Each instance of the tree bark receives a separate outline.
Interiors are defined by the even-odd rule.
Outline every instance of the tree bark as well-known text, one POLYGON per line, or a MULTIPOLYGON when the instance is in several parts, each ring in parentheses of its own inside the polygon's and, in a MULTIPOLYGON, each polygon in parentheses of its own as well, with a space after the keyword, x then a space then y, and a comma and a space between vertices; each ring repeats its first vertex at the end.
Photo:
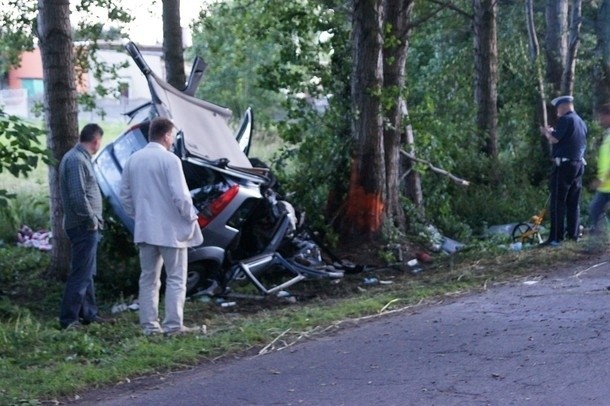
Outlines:
MULTIPOLYGON (((416 159, 401 159, 401 168, 406 179, 405 182, 405 189, 404 193, 415 206, 419 220, 422 221, 425 219, 425 211, 421 181, 421 177, 418 171, 414 170, 416 159)), ((405 131, 403 134, 402 143, 407 151, 415 158, 414 149, 415 151, 414 145, 415 143, 413 130, 411 124, 407 124, 405 131)), ((408 107, 405 101, 404 106, 404 117, 408 117, 408 107)))
POLYGON ((577 57, 577 53, 580 42, 580 30, 582 22, 582 0, 573 0, 570 12, 570 19, 568 41, 565 66, 562 76, 561 87, 561 94, 573 94, 575 69, 577 57))
POLYGON ((182 29, 180 22, 180 0, 163 0, 163 49, 165 61, 166 75, 167 82, 179 90, 184 90, 186 83, 186 77, 184 65, 182 29))
MULTIPOLYGON (((540 49, 536 31, 533 7, 533 0, 525 0, 525 6, 526 24, 527 28, 529 44, 530 59, 536 76, 538 88, 538 99, 536 112, 538 117, 537 123, 538 125, 547 126, 548 122, 546 106, 545 102, 546 98, 544 82, 544 78, 542 72, 540 56, 540 49)), ((548 144, 546 140, 544 144, 548 144)))
POLYGON ((385 185, 386 181, 380 94, 383 80, 382 63, 382 38, 383 4, 382 0, 353 0, 352 28, 352 44, 353 66, 351 83, 352 105, 353 112, 352 131, 356 146, 352 154, 352 165, 345 214, 341 227, 342 234, 346 237, 364 236, 370 238, 376 237, 381 229, 384 207, 385 185))
POLYGON ((42 57, 44 92, 44 101, 45 123, 47 131, 47 145, 50 150, 55 161, 49 168, 49 180, 51 223, 53 237, 51 262, 48 271, 49 276, 65 277, 69 271, 70 263, 70 245, 68 239, 63 230, 63 208, 60 197, 58 173, 59 162, 63 156, 78 141, 78 117, 77 98, 70 19, 70 0, 38 0, 38 15, 37 34, 42 57))
POLYGON ((546 69, 546 81, 549 87, 548 93, 553 96, 558 95, 561 91, 561 85, 567 54, 567 32, 568 10, 568 0, 546 0, 545 16, 546 24, 545 47, 546 69))
POLYGON ((595 50, 596 60, 594 69, 595 97, 595 105, 599 106, 610 102, 610 0, 602 0, 597 12, 596 29, 597 44, 595 50))
MULTIPOLYGON (((525 0, 525 13, 529 44, 530 59, 537 79, 538 94, 536 106, 536 121, 533 127, 536 129, 540 126, 546 127, 548 124, 548 114, 546 104, 546 97, 544 79, 541 65, 539 44, 535 24, 533 4, 533 0, 525 0)), ((551 147, 547 140, 543 137, 539 137, 538 146, 543 156, 547 158, 551 158, 551 147)), ((543 169, 546 170, 546 164, 543 169)))
MULTIPOLYGON (((474 50, 475 101, 477 108, 477 128, 480 138, 484 143, 483 150, 485 154, 494 160, 498 158, 498 150, 497 127, 498 123, 497 102, 498 61, 497 50, 497 28, 496 24, 497 4, 496 0, 473 0, 474 16, 474 50)), ((492 165, 492 176, 497 180, 497 173, 494 177, 493 169, 497 165, 492 165)))
POLYGON ((385 93, 389 91, 394 100, 386 114, 387 120, 383 135, 384 139, 386 182, 385 209, 384 216, 401 230, 405 230, 405 219, 404 212, 400 203, 400 150, 402 142, 404 109, 402 100, 405 84, 405 67, 409 45, 410 21, 414 0, 387 0, 385 7, 385 35, 383 57, 383 84, 385 93))

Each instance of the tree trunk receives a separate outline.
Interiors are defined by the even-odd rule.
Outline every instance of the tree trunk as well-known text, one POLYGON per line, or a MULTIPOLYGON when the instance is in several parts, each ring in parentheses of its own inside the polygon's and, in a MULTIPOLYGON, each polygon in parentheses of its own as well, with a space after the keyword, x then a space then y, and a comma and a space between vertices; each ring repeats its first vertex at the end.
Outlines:
POLYGON ((384 14, 386 17, 384 26, 388 27, 385 33, 383 60, 384 91, 390 92, 394 100, 386 115, 388 121, 383 133, 384 141, 386 181, 385 209, 384 216, 399 229, 404 230, 405 226, 405 219, 400 200, 400 152, 403 130, 402 117, 403 119, 402 99, 405 83, 405 68, 409 44, 409 38, 410 28, 409 23, 413 7, 413 0, 387 0, 384 14))
POLYGON ((179 90, 184 90, 186 83, 186 77, 184 65, 182 30, 180 22, 180 0, 163 0, 163 51, 165 60, 166 76, 166 81, 179 90))
POLYGON ((383 17, 382 0, 353 0, 352 41, 353 67, 351 85, 353 116, 352 133, 356 141, 356 145, 352 155, 352 165, 345 214, 341 227, 342 234, 347 237, 364 236, 372 239, 377 236, 381 228, 384 209, 385 183, 385 164, 383 138, 381 105, 379 96, 382 85, 382 41, 381 33, 383 17))
MULTIPOLYGON (((538 90, 538 98, 536 111, 538 118, 537 123, 538 125, 547 126, 548 122, 546 106, 545 100, 546 100, 544 81, 541 65, 539 44, 536 31, 533 7, 533 0, 525 0, 525 11, 529 45, 530 57, 537 80, 538 90)), ((548 143, 545 139, 545 144, 549 144, 548 143)))
POLYGON ((49 168, 49 180, 51 223, 53 238, 51 263, 48 272, 49 276, 65 277, 69 271, 70 261, 70 244, 63 230, 63 208, 60 197, 58 173, 59 162, 63 156, 78 141, 78 117, 77 98, 70 19, 70 7, 69 0, 39 0, 38 5, 39 10, 37 32, 42 59, 43 73, 45 123, 47 131, 47 145, 56 161, 49 168))
MULTIPOLYGON (((546 104, 546 98, 544 80, 540 57, 540 52, 535 23, 533 4, 533 0, 525 0, 525 7, 526 22, 529 44, 530 58, 537 80, 538 94, 535 112, 536 112, 536 121, 534 124, 534 131, 538 131, 539 126, 547 127, 548 123, 548 114, 546 104)), ((539 137, 538 146, 543 156, 547 158, 551 158, 551 146, 544 137, 539 137)), ((546 175, 547 165, 545 165, 540 168, 541 177, 546 175)))
POLYGON ((547 0, 545 11, 546 28, 545 45, 546 69, 546 81, 549 87, 548 90, 549 95, 556 96, 561 92, 561 85, 565 64, 567 52, 567 31, 568 9, 568 0, 547 0))
POLYGON ((575 69, 577 57, 577 53, 580 42, 580 30, 582 22, 582 0, 573 0, 570 13, 569 35, 568 42, 568 46, 566 56, 566 62, 562 76, 561 87, 561 94, 573 94, 575 69))
POLYGON ((610 102, 610 0, 602 0, 597 12, 596 31, 597 43, 595 51, 596 59, 594 70, 595 96, 595 105, 599 106, 610 102))
MULTIPOLYGON (((420 173, 414 170, 415 162, 409 159, 402 158, 402 153, 401 155, 401 165, 402 173, 406 176, 405 185, 405 195, 409 198, 416 208, 419 219, 423 221, 425 218, 425 209, 423 201, 423 193, 421 183, 421 178, 420 173)), ((414 155, 414 136, 411 124, 408 124, 402 138, 402 143, 408 152, 414 155)), ((404 107, 403 117, 408 117, 408 108, 405 102, 404 107)))
MULTIPOLYGON (((474 73, 475 87, 475 101, 477 108, 477 116, 476 121, 480 139, 484 140, 483 152, 495 161, 498 156, 497 126, 498 122, 497 105, 498 58, 497 53, 496 0, 473 0, 474 16, 474 49, 475 69, 474 73)), ((492 177, 497 180, 497 173, 494 177, 493 169, 498 165, 492 165, 492 177)))

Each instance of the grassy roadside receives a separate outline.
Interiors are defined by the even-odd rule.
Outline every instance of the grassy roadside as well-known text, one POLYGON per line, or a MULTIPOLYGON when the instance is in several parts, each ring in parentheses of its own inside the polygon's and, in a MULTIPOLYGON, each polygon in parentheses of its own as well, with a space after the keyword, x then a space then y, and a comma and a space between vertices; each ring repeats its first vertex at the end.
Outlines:
MULTIPOLYGON (((586 244, 568 244, 557 249, 527 249, 515 252, 484 246, 460 253, 453 258, 439 255, 419 274, 413 275, 400 269, 388 268, 348 275, 337 284, 326 281, 301 282, 289 290, 297 299, 295 304, 274 296, 261 300, 238 300, 236 306, 224 308, 211 301, 188 301, 185 311, 185 320, 188 325, 207 324, 207 336, 144 337, 138 328, 136 312, 120 312, 115 326, 92 325, 81 331, 58 331, 56 316, 62 284, 43 280, 39 275, 47 259, 44 254, 25 249, 0 249, 0 338, 0 404, 36 404, 74 397, 77 393, 127 380, 134 377, 177 369, 214 359, 256 351, 269 351, 333 329, 345 320, 384 313, 420 303, 487 287, 495 283, 526 276, 541 275, 565 266, 576 266, 599 262, 604 253, 600 251, 593 254, 583 251, 586 244), (362 285, 363 278, 372 276, 392 283, 369 286, 362 285)), ((104 291, 102 307, 107 311, 118 298, 104 291)))

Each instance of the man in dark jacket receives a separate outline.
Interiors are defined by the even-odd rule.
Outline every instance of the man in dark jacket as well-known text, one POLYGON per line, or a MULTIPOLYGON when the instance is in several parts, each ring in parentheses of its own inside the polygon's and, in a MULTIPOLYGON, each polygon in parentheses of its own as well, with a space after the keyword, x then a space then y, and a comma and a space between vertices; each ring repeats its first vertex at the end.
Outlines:
POLYGON ((582 179, 585 167, 584 155, 586 147, 588 130, 586 125, 579 115, 574 111, 573 96, 561 96, 551 100, 557 111, 558 121, 555 129, 551 127, 541 127, 541 132, 552 146, 552 154, 553 168, 550 181, 550 235, 544 245, 557 246, 566 238, 577 241, 580 234, 579 204, 582 187, 582 179))
POLYGON ((79 143, 65 154, 59 166, 59 177, 61 197, 64 210, 64 229, 71 243, 71 267, 66 284, 61 304, 60 315, 60 328, 65 329, 79 328, 83 324, 109 321, 99 315, 96 302, 93 278, 96 273, 96 256, 99 234, 103 224, 101 192, 97 183, 93 167, 92 157, 101 147, 103 132, 102 128, 96 124, 88 124, 83 127, 80 134, 79 143))

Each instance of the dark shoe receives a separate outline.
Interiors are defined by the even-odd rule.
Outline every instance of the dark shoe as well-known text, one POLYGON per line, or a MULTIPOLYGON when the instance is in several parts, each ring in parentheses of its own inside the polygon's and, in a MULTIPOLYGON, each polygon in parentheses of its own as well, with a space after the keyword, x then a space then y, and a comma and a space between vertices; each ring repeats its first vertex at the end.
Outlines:
POLYGON ((103 317, 99 315, 96 315, 93 319, 87 320, 83 320, 82 324, 87 325, 92 323, 105 324, 113 324, 117 321, 113 318, 109 317, 103 317))
POLYGON ((61 326, 61 329, 66 331, 73 330, 78 330, 82 328, 84 326, 79 321, 75 321, 65 326, 61 326))
POLYGON ((539 243, 539 247, 548 247, 555 248, 560 246, 560 242, 553 240, 547 240, 540 244, 539 243))

